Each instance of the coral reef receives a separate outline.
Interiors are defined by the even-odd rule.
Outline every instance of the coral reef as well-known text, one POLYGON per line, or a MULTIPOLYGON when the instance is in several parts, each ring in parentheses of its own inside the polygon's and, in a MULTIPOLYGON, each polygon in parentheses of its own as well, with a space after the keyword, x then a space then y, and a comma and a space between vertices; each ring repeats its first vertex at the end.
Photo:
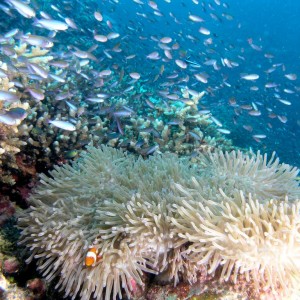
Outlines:
POLYGON ((11 202, 7 196, 1 196, 1 193, 0 195, 0 226, 2 226, 5 222, 6 221, 14 215, 15 211, 15 204, 11 202))
MULTIPOLYGON (((0 123, 0 181, 3 183, 12 184, 15 182, 12 176, 12 170, 18 169, 16 161, 16 153, 21 152, 21 147, 26 144, 21 138, 24 132, 18 130, 18 125, 20 124, 20 120, 14 125, 7 125, 1 122, 0 123)), ((0 77, 0 91, 11 92, 16 92, 14 86, 14 82, 10 81, 8 77, 0 77)), ((20 107, 26 110, 28 109, 28 103, 13 103, 9 105, 5 105, 4 101, 0 101, 0 110, 7 110, 20 107)), ((8 71, 8 67, 6 63, 0 61, 0 69, 6 72, 8 71)))
POLYGON ((119 150, 103 147, 99 149, 91 147, 72 165, 56 166, 49 176, 41 175, 41 182, 30 198, 31 207, 19 215, 18 224, 22 231, 20 243, 30 249, 30 256, 27 261, 37 260, 38 269, 48 282, 59 276, 56 287, 73 297, 80 295, 81 299, 89 299, 92 295, 97 299, 116 299, 124 291, 130 298, 138 285, 145 289, 146 281, 145 274, 154 273, 159 281, 172 281, 175 285, 183 281, 195 283, 203 272, 225 281, 236 282, 242 278, 251 283, 258 299, 263 294, 279 297, 290 294, 298 288, 300 277, 299 269, 300 263, 297 252, 300 246, 299 217, 299 200, 300 190, 296 180, 298 170, 279 163, 259 154, 250 156, 238 152, 201 155, 197 165, 172 154, 156 155, 146 160, 136 158, 119 150), (226 176, 225 180, 210 180, 210 176, 219 168, 226 176), (257 178, 262 179, 272 183, 272 188, 265 189, 256 184, 257 178), (84 262, 92 246, 94 250, 94 262, 90 266, 84 262), (231 180, 233 191, 227 190, 226 183, 231 180))
MULTIPOLYGON (((205 93, 200 93, 192 98, 179 99, 168 104, 162 97, 148 97, 148 93, 153 93, 153 88, 145 87, 141 82, 136 82, 134 88, 130 93, 120 96, 121 85, 113 88, 95 84, 92 96, 89 81, 98 74, 92 64, 81 65, 79 69, 65 69, 55 60, 53 55, 49 55, 49 49, 31 46, 24 41, 19 43, 11 38, 7 43, 8 48, 14 55, 5 57, 8 63, 0 62, 0 67, 4 74, 0 79, 0 90, 13 92, 19 97, 19 101, 11 103, 7 101, 0 101, 0 114, 6 114, 12 109, 21 108, 26 111, 26 116, 16 120, 16 124, 6 124, 0 121, 0 179, 3 183, 13 185, 23 173, 21 157, 26 156, 37 165, 42 162, 50 167, 55 162, 68 160, 70 151, 80 152, 89 142, 94 145, 107 144, 114 147, 124 148, 147 157, 155 151, 176 153, 180 155, 190 155, 196 150, 204 151, 217 148, 225 150, 230 150, 234 149, 231 141, 223 137, 212 123, 209 112, 204 114, 198 111, 197 105, 205 93), (77 129, 72 132, 66 131, 49 124, 49 120, 71 121, 77 129), (78 76, 86 73, 86 77, 78 76), (99 93, 104 97, 98 97, 99 93)), ((69 65, 73 65, 73 58, 65 62, 69 65)), ((115 79, 115 74, 111 74, 111 79, 115 79)), ((3 54, 9 50, 4 47, 3 54)), ((128 79, 127 74, 124 79, 128 79)))
MULTIPOLYGON (((183 28, 170 33, 169 42, 165 43, 159 32, 151 33, 142 29, 145 24, 141 18, 138 27, 118 21, 117 1, 44 1, 41 6, 34 1, 8 1, 0 5, 0 264, 0 298, 59 299, 35 273, 35 262, 48 283, 55 285, 66 295, 88 299, 92 296, 100 298, 141 297, 152 280, 169 285, 183 295, 188 285, 223 280, 236 286, 245 281, 259 293, 279 295, 290 293, 298 282, 298 259, 292 249, 298 249, 298 207, 299 187, 295 179, 299 170, 280 163, 274 156, 269 160, 259 153, 246 155, 239 152, 218 152, 237 150, 232 141, 238 142, 239 130, 246 130, 263 150, 273 141, 270 119, 263 128, 260 117, 253 121, 245 116, 268 116, 286 124, 288 113, 275 105, 264 92, 272 89, 258 87, 266 83, 262 75, 255 88, 262 97, 250 101, 240 76, 230 70, 246 62, 247 47, 243 47, 239 56, 237 49, 213 33, 199 49, 199 40, 183 28), (21 243, 31 250, 30 265, 24 266, 16 240, 19 232, 5 232, 6 228, 14 229, 16 210, 22 232, 21 243), (51 30, 40 22, 63 24, 66 30, 51 30), (45 173, 33 195, 29 196, 37 181, 37 173, 45 173), (258 255, 267 251, 255 264, 247 255, 258 255), (58 167, 70 160, 78 159, 73 166, 58 167), (80 156, 87 146, 102 146, 101 150, 91 148, 80 156), (273 253, 272 249, 285 250, 286 256, 273 253), (150 48, 157 57, 153 60, 147 55, 150 48), (103 147, 104 145, 124 150, 129 154, 103 147), (224 46, 228 54, 226 59, 220 51, 224 46), (273 260, 265 267, 264 256, 273 260), (92 258, 96 260, 91 265, 84 262, 92 258), (99 33, 107 42, 99 41, 99 33), (31 206, 26 212, 17 212, 31 206), (229 248, 238 245, 234 252, 229 248)), ((276 98, 282 104, 290 105, 294 102, 278 98, 281 90, 287 98, 300 89, 292 81, 276 86, 276 98)), ((215 14, 207 15, 222 22, 232 17, 226 13, 227 4, 220 5, 220 13, 215 5, 202 3, 203 12, 217 9, 215 14)), ((142 14, 152 29, 158 19, 165 19, 160 9, 154 9, 154 15, 142 14)), ((282 77, 298 77, 282 65, 282 77)), ((280 67, 266 54, 271 70, 280 67)), ((150 1, 148 6, 153 8, 157 4, 150 1)), ((133 20, 141 17, 138 11, 133 20)), ((186 20, 192 24, 190 14, 186 20)))

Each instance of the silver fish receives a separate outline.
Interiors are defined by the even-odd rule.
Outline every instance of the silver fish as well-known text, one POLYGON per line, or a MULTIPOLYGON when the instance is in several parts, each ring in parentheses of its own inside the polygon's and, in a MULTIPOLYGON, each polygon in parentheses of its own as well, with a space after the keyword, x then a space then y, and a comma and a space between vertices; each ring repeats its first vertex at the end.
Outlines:
POLYGON ((51 30, 63 31, 68 29, 68 25, 66 23, 56 20, 50 19, 36 19, 33 25, 35 26, 42 27, 46 29, 51 30))
POLYGON ((19 96, 12 92, 8 91, 0 91, 0 101, 4 101, 11 102, 9 103, 15 102, 20 100, 19 96))
POLYGON ((74 125, 71 123, 67 121, 55 120, 49 120, 49 123, 61 129, 69 131, 75 131, 76 129, 75 125, 74 125))
POLYGON ((20 14, 27 18, 31 18, 35 17, 36 13, 30 6, 21 1, 15 0, 5 0, 8 4, 15 8, 20 14))

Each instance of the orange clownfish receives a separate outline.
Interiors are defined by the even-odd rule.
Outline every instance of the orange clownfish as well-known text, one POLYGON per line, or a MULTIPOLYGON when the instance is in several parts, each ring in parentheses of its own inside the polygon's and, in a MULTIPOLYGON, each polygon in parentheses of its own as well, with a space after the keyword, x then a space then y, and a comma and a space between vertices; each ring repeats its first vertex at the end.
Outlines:
POLYGON ((97 247, 91 246, 90 246, 86 256, 85 259, 85 266, 89 267, 97 265, 95 264, 100 261, 102 257, 98 253, 98 249, 95 248, 97 247))

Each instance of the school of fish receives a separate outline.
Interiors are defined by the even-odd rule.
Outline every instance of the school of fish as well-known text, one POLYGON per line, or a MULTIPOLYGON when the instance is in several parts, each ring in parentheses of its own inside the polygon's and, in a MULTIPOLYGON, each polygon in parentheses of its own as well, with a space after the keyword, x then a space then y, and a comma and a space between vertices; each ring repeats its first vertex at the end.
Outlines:
MULTIPOLYGON (((177 102, 187 106, 196 104, 200 115, 206 115, 217 128, 218 132, 229 138, 248 137, 260 146, 280 127, 284 129, 289 121, 288 111, 299 99, 300 88, 298 75, 295 70, 287 69, 284 61, 277 61, 276 54, 265 48, 259 36, 235 41, 224 35, 226 28, 242 29, 242 21, 231 14, 229 4, 221 0, 207 1, 190 0, 186 1, 166 0, 162 1, 130 0, 125 5, 122 0, 88 1, 66 0, 43 3, 37 0, 5 0, 0 6, 0 58, 10 66, 7 71, 0 69, 0 78, 9 77, 16 72, 23 72, 31 81, 30 86, 24 86, 22 82, 14 79, 14 84, 18 89, 18 93, 11 91, 0 91, 0 102, 4 103, 0 115, 0 122, 9 126, 27 117, 27 112, 21 109, 8 110, 10 104, 22 100, 22 94, 29 96, 37 102, 50 101, 57 110, 57 115, 48 120, 48 125, 67 131, 76 131, 76 121, 84 116, 89 120, 93 120, 94 115, 105 115, 114 120, 116 134, 123 135, 127 119, 137 114, 147 119, 147 110, 159 110, 161 106, 167 107, 177 102), (23 44, 48 50, 47 55, 52 56, 45 67, 23 56, 19 56, 13 46, 23 44), (131 97, 135 99, 136 106, 112 104, 111 100, 119 97, 131 97), (71 90, 65 88, 71 78, 76 78, 76 83, 71 90), (254 56, 264 61, 263 65, 249 62, 254 56), (26 67, 18 68, 19 63, 25 63, 26 67), (67 112, 64 116, 64 111, 72 111, 72 118, 67 112), (190 98, 197 97, 197 103, 190 98)), ((155 144, 144 149, 142 153, 150 154, 158 150, 160 145, 155 144)), ((195 132, 189 131, 186 135, 199 140, 195 132)), ((168 120, 170 128, 180 122, 177 120, 168 120)), ((300 129, 300 120, 298 120, 296 131, 300 129)), ((155 128, 149 130, 155 137, 155 128)))

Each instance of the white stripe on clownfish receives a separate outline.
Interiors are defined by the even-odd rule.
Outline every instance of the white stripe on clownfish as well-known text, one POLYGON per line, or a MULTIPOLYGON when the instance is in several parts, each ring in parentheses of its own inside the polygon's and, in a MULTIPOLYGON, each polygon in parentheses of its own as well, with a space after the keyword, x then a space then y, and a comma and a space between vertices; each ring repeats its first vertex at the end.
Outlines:
POLYGON ((97 250, 95 246, 89 246, 89 249, 86 255, 85 260, 85 266, 89 267, 94 266, 102 259, 101 255, 98 252, 98 248, 97 250))

